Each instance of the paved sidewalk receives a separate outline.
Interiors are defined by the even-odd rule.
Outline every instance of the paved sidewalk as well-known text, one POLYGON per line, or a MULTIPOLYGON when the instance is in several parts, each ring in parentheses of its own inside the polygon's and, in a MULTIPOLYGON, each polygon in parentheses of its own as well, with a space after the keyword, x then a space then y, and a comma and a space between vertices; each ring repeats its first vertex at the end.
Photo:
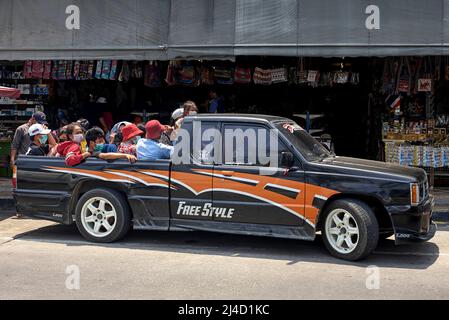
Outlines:
POLYGON ((45 227, 58 224, 57 223, 49 221, 25 217, 21 218, 17 218, 14 211, 2 211, 0 214, 0 245, 7 242, 11 241, 36 230, 45 227))

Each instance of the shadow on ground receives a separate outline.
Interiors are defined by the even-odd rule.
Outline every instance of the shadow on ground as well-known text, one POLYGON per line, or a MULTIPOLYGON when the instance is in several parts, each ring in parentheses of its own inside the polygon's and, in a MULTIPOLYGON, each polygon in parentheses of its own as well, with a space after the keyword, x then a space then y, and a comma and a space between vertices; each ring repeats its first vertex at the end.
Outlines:
POLYGON ((324 247, 320 234, 314 242, 285 239, 202 232, 172 232, 150 231, 131 231, 122 241, 109 244, 92 243, 85 240, 78 232, 75 226, 56 225, 39 229, 32 233, 21 237, 20 240, 46 242, 64 244, 68 246, 94 246, 108 248, 145 250, 208 255, 214 255, 251 258, 277 260, 283 260, 289 265, 306 262, 355 266, 362 268, 372 265, 382 267, 412 269, 426 269, 436 262, 439 256, 439 248, 434 242, 418 243, 396 246, 393 239, 380 241, 377 249, 372 255, 362 261, 352 262, 337 259, 329 255, 324 247))

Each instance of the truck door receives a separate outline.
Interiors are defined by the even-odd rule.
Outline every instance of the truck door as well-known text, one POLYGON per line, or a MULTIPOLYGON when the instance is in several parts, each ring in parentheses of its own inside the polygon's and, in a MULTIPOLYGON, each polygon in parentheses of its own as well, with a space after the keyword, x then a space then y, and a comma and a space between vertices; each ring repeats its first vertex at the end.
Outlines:
POLYGON ((228 122, 222 124, 223 148, 224 161, 214 167, 213 178, 213 184, 214 188, 213 197, 216 213, 213 217, 216 221, 298 227, 304 224, 304 206, 305 194, 304 172, 297 163, 298 169, 287 173, 286 168, 280 163, 284 153, 291 154, 283 141, 267 125, 261 124, 245 124, 228 122), (267 161, 258 155, 273 153, 273 161, 267 161), (270 141, 270 134, 277 142, 277 146, 270 141))
POLYGON ((214 153, 209 150, 207 146, 219 136, 219 122, 188 121, 186 120, 183 124, 180 132, 176 144, 185 144, 188 139, 190 143, 189 148, 179 150, 178 154, 171 157, 173 161, 170 180, 172 185, 171 194, 171 215, 172 221, 171 226, 186 227, 191 224, 201 223, 201 221, 213 221, 210 212, 212 205, 213 161, 214 153))

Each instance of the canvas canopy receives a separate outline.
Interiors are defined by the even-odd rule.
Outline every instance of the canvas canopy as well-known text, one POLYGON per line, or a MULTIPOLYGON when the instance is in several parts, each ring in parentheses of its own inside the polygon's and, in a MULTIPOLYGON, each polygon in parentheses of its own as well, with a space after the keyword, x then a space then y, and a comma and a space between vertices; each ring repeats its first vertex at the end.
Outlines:
POLYGON ((53 59, 99 59, 162 60, 187 58, 198 59, 232 59, 240 55, 308 56, 384 56, 407 55, 449 55, 449 0, 217 0, 0 0, 0 60, 53 59))

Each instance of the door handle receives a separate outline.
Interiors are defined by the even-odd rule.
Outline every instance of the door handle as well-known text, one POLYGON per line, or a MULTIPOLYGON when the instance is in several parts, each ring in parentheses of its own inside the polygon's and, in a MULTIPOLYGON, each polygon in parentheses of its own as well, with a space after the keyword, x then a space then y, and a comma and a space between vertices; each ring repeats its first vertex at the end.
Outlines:
POLYGON ((234 172, 232 171, 221 171, 221 174, 224 176, 233 176, 234 172))

